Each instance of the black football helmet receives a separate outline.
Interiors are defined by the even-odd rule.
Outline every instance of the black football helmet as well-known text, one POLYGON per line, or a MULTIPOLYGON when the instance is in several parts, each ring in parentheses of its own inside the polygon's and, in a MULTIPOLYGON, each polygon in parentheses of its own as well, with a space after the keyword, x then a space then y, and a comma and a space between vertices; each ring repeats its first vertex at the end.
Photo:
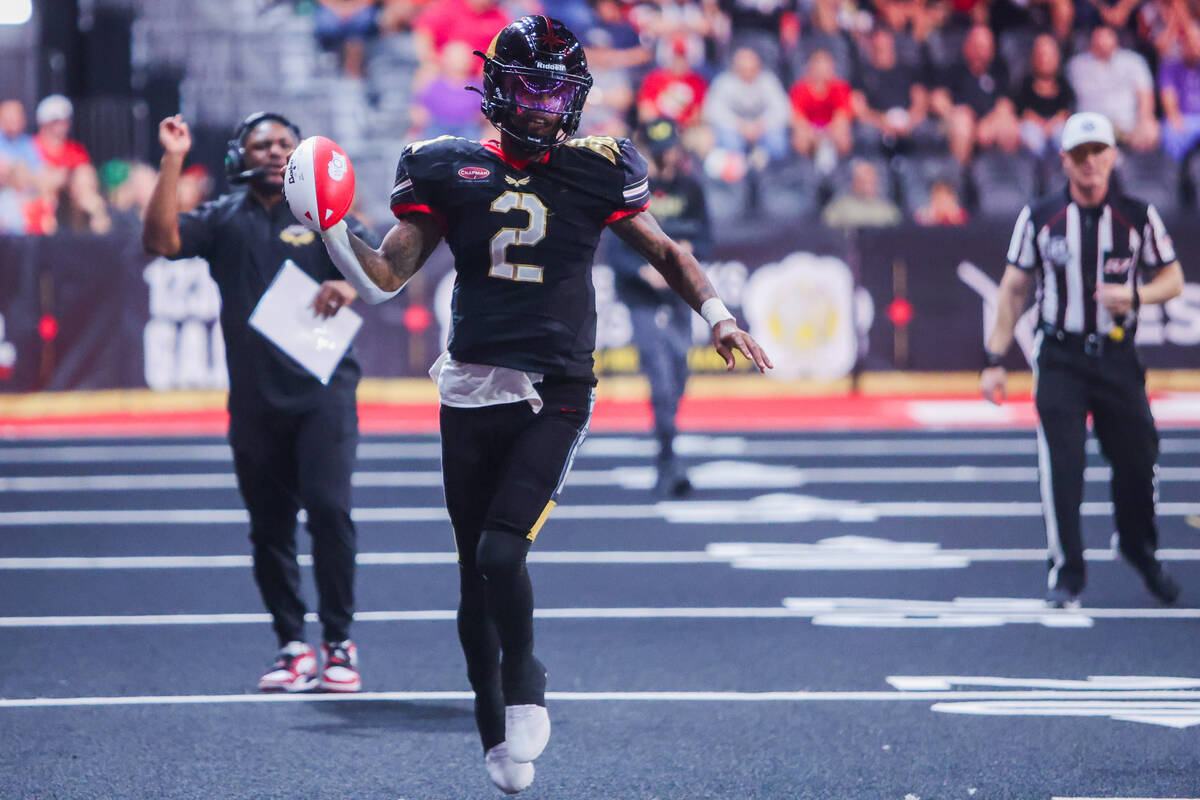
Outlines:
POLYGON ((486 118, 507 135, 535 152, 542 152, 567 140, 578 128, 585 100, 593 82, 582 44, 562 23, 545 16, 532 15, 523 17, 503 28, 492 42, 487 53, 476 52, 484 61, 484 85, 481 109, 486 118), (561 124, 543 133, 532 132, 520 123, 519 117, 528 111, 557 116, 561 124))

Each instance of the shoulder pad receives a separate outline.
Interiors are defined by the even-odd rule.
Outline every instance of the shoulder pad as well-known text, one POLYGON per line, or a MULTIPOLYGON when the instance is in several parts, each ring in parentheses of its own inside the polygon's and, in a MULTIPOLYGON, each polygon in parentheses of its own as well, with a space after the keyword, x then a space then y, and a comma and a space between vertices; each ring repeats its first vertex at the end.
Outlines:
POLYGON ((616 166, 621 155, 620 143, 614 137, 598 136, 590 136, 582 138, 571 139, 563 143, 564 146, 576 148, 584 152, 590 152, 606 160, 612 165, 616 166))
POLYGON ((431 139, 412 142, 405 147, 402 154, 402 160, 410 164, 435 165, 451 161, 481 146, 477 142, 461 137, 445 135, 431 139))

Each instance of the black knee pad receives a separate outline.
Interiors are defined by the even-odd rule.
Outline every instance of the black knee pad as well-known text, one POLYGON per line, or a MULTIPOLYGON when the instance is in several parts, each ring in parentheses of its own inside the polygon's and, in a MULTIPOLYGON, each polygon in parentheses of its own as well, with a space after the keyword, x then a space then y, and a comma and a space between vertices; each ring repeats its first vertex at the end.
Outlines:
POLYGON ((531 542, 518 534, 504 531, 483 531, 476 552, 476 565, 480 574, 487 578, 500 577, 518 572, 523 568, 531 542))

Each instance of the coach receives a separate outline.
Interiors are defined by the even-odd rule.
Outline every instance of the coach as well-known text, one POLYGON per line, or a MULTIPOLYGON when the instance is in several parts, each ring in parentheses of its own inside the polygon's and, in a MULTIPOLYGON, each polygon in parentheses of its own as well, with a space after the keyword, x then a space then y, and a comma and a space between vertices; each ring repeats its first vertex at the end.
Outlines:
POLYGON ((356 389, 361 371, 352 354, 346 354, 324 385, 248 324, 252 313, 278 271, 289 261, 321 284, 311 308, 322 317, 332 316, 358 296, 332 264, 320 239, 297 222, 284 201, 282 168, 300 140, 299 129, 279 113, 259 112, 240 123, 228 145, 225 171, 235 190, 188 213, 178 214, 177 188, 183 162, 192 145, 188 125, 177 115, 160 122, 159 139, 165 153, 146 216, 143 243, 148 251, 172 259, 199 257, 206 259, 222 301, 220 320, 229 375, 229 435, 238 487, 249 514, 255 580, 271 617, 281 650, 258 684, 261 691, 358 691, 357 648, 348 635, 354 611, 354 581, 357 545, 351 514, 351 481, 358 439, 356 389), (306 510, 322 627, 322 663, 319 669, 314 649, 304 641, 306 606, 301 594, 296 535, 297 512, 306 510))
POLYGON ((1105 116, 1091 112, 1072 115, 1064 126, 1060 147, 1068 188, 1024 207, 1017 221, 1007 255, 1008 265, 1000 285, 996 324, 985 344, 986 365, 980 376, 984 397, 997 404, 1005 397, 1006 373, 999 363, 1012 342, 1015 324, 1024 309, 1030 284, 1036 280, 1038 320, 1033 362, 1041 496, 1049 549, 1048 606, 1077 609, 1085 581, 1080 509, 1084 482, 1086 427, 1089 412, 1104 456, 1112 466, 1111 489, 1119 549, 1158 600, 1169 605, 1177 599, 1180 588, 1156 560, 1156 463, 1160 444, 1145 389, 1145 372, 1133 344, 1141 305, 1162 303, 1180 294, 1184 276, 1163 223, 1153 206, 1124 195, 1109 183, 1117 155, 1112 124, 1105 116))

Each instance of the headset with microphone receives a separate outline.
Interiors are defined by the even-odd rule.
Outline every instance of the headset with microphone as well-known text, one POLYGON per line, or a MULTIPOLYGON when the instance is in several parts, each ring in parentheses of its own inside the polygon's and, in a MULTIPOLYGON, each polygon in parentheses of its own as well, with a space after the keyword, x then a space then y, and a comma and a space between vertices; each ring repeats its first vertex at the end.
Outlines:
POLYGON ((225 161, 225 170, 228 181, 232 184, 244 183, 268 171, 264 168, 247 169, 245 163, 245 142, 251 132, 259 123, 269 120, 278 122, 292 131, 298 142, 302 139, 299 127, 281 114, 273 112, 256 112, 242 121, 236 129, 233 138, 228 140, 225 161))

